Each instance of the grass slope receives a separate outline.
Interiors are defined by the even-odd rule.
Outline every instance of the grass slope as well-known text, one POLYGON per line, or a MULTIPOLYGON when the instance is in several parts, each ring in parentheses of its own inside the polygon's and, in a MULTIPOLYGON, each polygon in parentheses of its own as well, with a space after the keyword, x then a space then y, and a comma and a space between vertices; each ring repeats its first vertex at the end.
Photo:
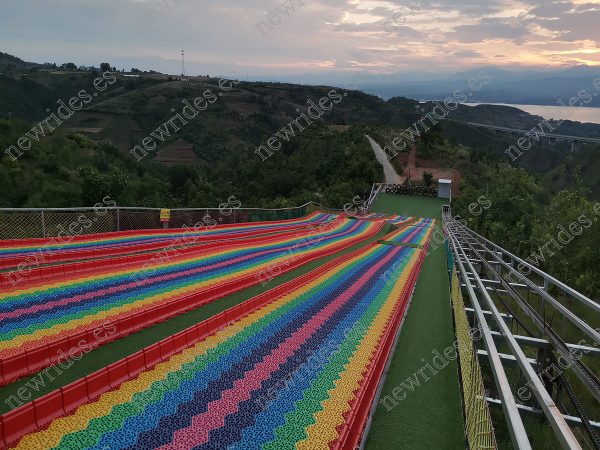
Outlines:
MULTIPOLYGON (((457 363, 453 361, 425 383, 419 374, 421 385, 412 392, 405 390, 408 396, 390 411, 382 403, 378 405, 366 446, 367 450, 392 449, 428 450, 433 449, 464 449, 463 419, 457 371, 457 363)), ((443 354, 444 349, 452 345, 454 339, 444 247, 440 246, 432 251, 425 260, 408 314, 402 328, 397 347, 388 372, 381 399, 391 394, 395 387, 426 364, 432 361, 434 349, 443 354)), ((375 212, 430 217, 441 221, 441 206, 444 202, 438 199, 390 195, 382 194, 374 207, 375 212)))

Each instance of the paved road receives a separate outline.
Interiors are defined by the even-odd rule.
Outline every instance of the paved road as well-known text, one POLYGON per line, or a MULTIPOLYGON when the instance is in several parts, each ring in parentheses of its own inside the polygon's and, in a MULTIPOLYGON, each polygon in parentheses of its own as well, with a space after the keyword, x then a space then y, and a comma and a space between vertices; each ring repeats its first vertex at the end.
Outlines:
POLYGON ((384 169, 385 183, 390 184, 402 184, 402 179, 396 172, 394 168, 388 159, 385 153, 378 143, 369 136, 365 135, 369 141, 376 156, 378 161, 381 163, 384 169))

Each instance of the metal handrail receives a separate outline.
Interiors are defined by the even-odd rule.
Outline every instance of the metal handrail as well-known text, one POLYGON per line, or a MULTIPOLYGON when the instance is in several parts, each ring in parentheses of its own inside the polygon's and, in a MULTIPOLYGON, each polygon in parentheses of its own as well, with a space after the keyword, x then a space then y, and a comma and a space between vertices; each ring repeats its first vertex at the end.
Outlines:
POLYGON ((366 205, 364 208, 364 212, 367 213, 369 212, 373 205, 377 200, 381 193, 385 185, 386 184, 380 183, 374 183, 372 186, 371 192, 368 200, 367 201, 366 205))
MULTIPOLYGON (((514 267, 505 262, 499 254, 507 254, 513 261, 524 261, 474 232, 463 224, 453 219, 449 205, 444 205, 443 210, 444 224, 448 234, 448 238, 452 251, 456 256, 456 260, 468 293, 475 308, 479 308, 479 300, 476 290, 483 299, 495 321, 505 342, 510 349, 524 377, 528 380, 527 384, 530 388, 562 446, 569 449, 581 448, 576 439, 543 383, 536 373, 509 327, 504 321, 489 294, 484 282, 466 252, 472 252, 477 261, 494 271, 492 265, 481 252, 489 254, 507 270, 514 271, 514 267)), ((514 444, 519 447, 514 441, 522 435, 523 430, 520 423, 516 421, 514 397, 510 394, 508 403, 503 399, 502 403, 514 444)), ((493 373, 502 394, 503 383, 498 384, 498 375, 504 372, 502 365, 490 358, 493 373)), ((534 283, 530 282, 526 285, 544 298, 549 295, 534 283)), ((546 280, 551 281, 551 277, 539 269, 535 271, 546 280)), ((485 317, 480 313, 477 318, 479 323, 485 322, 485 317)), ((549 338, 550 344, 555 343, 549 338)), ((577 292, 564 285, 569 290, 577 292)), ((525 280, 529 281, 526 277, 522 276, 525 280)))
POLYGON ((495 252, 501 252, 506 255, 512 260, 529 269, 544 279, 544 280, 558 288, 568 295, 576 299, 587 306, 600 313, 600 305, 588 297, 567 285, 528 262, 506 250, 500 246, 480 235, 463 224, 457 221, 457 225, 469 233, 492 246, 495 252))
MULTIPOLYGON (((476 313, 478 326, 483 334, 485 346, 489 355, 492 371, 502 402, 512 442, 516 449, 524 450, 532 448, 530 443, 523 423, 517 408, 517 404, 514 397, 506 374, 502 365, 497 347, 491 334, 491 328, 486 319, 473 285, 467 282, 467 291, 472 304, 476 313)), ((444 221, 448 235, 448 240, 453 253, 456 255, 456 263, 460 274, 463 280, 468 280, 467 269, 474 271, 470 261, 466 257, 463 250, 459 251, 460 247, 452 233, 447 227, 446 215, 444 221)), ((499 311, 490 310, 496 321, 503 320, 499 315, 499 311)))
MULTIPOLYGON (((94 210, 94 207, 67 207, 63 208, 0 208, 0 213, 5 212, 33 212, 54 211, 58 212, 85 211, 94 210)), ((121 210, 131 210, 154 211, 159 211, 163 208, 139 207, 126 207, 122 206, 108 207, 103 206, 102 208, 110 211, 121 210)), ((254 210, 277 211, 300 209, 313 203, 310 202, 297 207, 281 208, 234 208, 237 210, 254 210)), ((220 209, 217 207, 200 207, 196 208, 167 208, 173 211, 202 211, 220 209)))

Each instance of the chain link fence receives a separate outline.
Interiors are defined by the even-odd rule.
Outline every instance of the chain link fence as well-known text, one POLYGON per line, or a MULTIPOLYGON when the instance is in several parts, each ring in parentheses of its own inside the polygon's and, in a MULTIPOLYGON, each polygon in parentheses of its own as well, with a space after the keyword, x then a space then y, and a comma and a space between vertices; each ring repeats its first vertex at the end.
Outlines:
POLYGON ((246 222, 274 221, 300 218, 316 211, 340 213, 341 210, 330 209, 318 204, 311 202, 301 206, 290 208, 272 209, 250 208, 221 208, 171 209, 169 222, 160 222, 160 208, 135 208, 131 207, 97 208, 70 208, 28 209, 0 208, 0 240, 70 236, 131 230, 190 227, 200 223, 232 224, 246 222))
POLYGON ((479 450, 492 450, 497 448, 494 430, 490 413, 486 398, 486 394, 481 371, 476 354, 476 350, 473 345, 470 325, 465 312, 465 306, 462 296, 458 276, 451 259, 448 260, 451 279, 451 294, 456 338, 458 345, 460 376, 462 390, 465 421, 465 430, 470 449, 479 450))

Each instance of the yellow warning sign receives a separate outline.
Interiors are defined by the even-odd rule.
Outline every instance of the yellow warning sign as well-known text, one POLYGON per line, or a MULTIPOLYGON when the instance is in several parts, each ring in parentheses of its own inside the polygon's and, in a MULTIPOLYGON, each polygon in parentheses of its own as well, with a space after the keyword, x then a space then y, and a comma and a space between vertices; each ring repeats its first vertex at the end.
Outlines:
POLYGON ((170 209, 161 209, 160 212, 160 221, 163 222, 168 222, 170 219, 171 212, 170 209))

